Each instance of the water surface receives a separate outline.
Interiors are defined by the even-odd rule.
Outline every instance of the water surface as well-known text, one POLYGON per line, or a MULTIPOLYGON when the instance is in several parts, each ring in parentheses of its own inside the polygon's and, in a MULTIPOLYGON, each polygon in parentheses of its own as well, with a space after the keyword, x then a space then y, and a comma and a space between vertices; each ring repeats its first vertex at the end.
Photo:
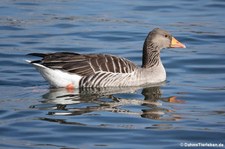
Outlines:
POLYGON ((75 1, 59 0, 55 2, 38 0, 32 1, 2 0, 0 7, 0 65, 0 95, 0 148, 124 148, 181 148, 180 143, 211 143, 224 144, 225 133, 225 84, 225 28, 224 24, 225 2, 221 0, 207 0, 203 2, 199 0, 152 1, 142 0, 136 1, 120 0, 110 1, 75 1), (148 32, 156 27, 168 30, 180 41, 186 45, 187 49, 169 49, 163 50, 161 56, 166 69, 168 78, 164 84, 157 86, 148 86, 141 88, 112 88, 68 91, 63 89, 50 89, 48 85, 34 68, 23 60, 30 58, 25 55, 32 52, 58 52, 63 51, 85 53, 103 53, 116 55, 127 58, 140 65, 143 42, 148 32))

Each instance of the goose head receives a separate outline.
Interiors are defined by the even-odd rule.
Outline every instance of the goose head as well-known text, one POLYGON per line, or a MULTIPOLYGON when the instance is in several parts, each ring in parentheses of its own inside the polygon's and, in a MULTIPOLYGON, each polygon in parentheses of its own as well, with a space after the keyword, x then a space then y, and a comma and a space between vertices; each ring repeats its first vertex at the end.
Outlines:
POLYGON ((153 44, 157 47, 159 48, 157 49, 172 48, 186 48, 186 46, 180 42, 175 38, 167 31, 159 28, 156 28, 152 30, 147 37, 147 39, 146 39, 148 43, 149 44, 153 44))

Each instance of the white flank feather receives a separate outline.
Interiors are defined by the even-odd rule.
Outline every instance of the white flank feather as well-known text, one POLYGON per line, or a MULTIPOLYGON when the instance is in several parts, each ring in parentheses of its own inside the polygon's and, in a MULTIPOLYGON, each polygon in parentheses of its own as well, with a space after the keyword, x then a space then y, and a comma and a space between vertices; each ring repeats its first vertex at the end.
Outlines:
POLYGON ((56 87, 65 87, 70 84, 72 83, 73 84, 75 88, 79 88, 79 82, 82 77, 82 76, 75 74, 71 74, 66 72, 60 71, 62 70, 53 69, 49 68, 37 63, 31 63, 31 61, 30 60, 26 60, 27 62, 32 64, 40 73, 46 81, 48 81, 51 86, 56 87))

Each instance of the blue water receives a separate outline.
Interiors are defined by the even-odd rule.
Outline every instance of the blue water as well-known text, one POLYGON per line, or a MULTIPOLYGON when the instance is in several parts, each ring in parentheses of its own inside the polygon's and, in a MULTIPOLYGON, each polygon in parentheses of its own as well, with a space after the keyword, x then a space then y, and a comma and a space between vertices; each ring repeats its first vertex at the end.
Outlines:
POLYGON ((103 1, 99 0, 91 1, 70 1, 66 0, 50 1, 2 0, 0 6, 0 120, 0 148, 19 148, 23 149, 38 148, 46 148, 50 149, 67 148, 164 148, 172 149, 177 148, 183 148, 180 143, 204 143, 225 144, 225 24, 225 0, 175 0, 171 1, 145 0, 133 1, 125 0, 103 1), (168 79, 163 85, 143 88, 114 88, 102 90, 68 91, 61 89, 55 90, 50 88, 40 75, 32 66, 23 61, 30 58, 25 55, 32 52, 56 52, 63 51, 85 53, 106 53, 125 57, 140 65, 143 42, 148 32, 156 27, 168 30, 180 41, 186 45, 187 49, 169 49, 163 50, 161 56, 167 72, 168 79))

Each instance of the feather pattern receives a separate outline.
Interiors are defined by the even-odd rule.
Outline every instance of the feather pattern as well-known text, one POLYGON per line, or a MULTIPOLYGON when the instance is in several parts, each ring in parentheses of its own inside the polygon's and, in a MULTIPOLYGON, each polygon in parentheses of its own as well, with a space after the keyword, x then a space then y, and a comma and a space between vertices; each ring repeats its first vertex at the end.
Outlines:
POLYGON ((32 53, 28 55, 43 57, 42 58, 42 60, 34 61, 30 62, 33 63, 37 63, 51 69, 56 70, 60 70, 67 73, 71 74, 75 74, 82 77, 79 81, 79 87, 93 87, 116 86, 126 86, 128 77, 138 68, 135 64, 128 60, 124 58, 120 58, 112 55, 98 54, 99 55, 93 54, 88 54, 84 55, 75 53, 61 52, 59 53, 52 53, 48 54, 36 53, 32 53))
POLYGON ((42 54, 36 53, 32 53, 28 55, 39 56, 41 56, 43 59, 39 61, 39 63, 49 68, 54 69, 59 69, 66 72, 70 73, 74 73, 83 76, 87 76, 96 74, 98 72, 102 72, 123 73, 130 73, 134 71, 137 67, 135 64, 128 60, 124 58, 121 58, 111 55, 97 54, 99 55, 93 54, 88 54, 84 55, 75 53, 62 52, 58 53, 42 54))

